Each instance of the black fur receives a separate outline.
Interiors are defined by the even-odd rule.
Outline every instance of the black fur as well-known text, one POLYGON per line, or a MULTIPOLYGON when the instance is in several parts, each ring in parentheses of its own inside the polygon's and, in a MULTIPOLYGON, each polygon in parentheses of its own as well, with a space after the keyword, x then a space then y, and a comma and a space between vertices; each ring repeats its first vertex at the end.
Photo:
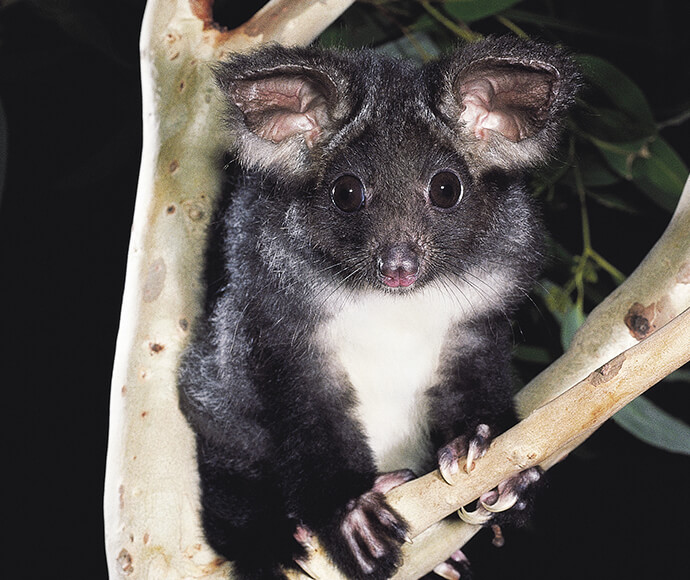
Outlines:
MULTIPOLYGON (((212 548, 235 563, 242 578, 284 578, 279 570, 304 553, 293 537, 297 524, 317 534, 337 564, 351 578, 386 579, 398 564, 406 526, 373 488, 382 456, 377 456, 358 407, 361 396, 339 356, 341 344, 350 336, 330 327, 337 319, 345 325, 359 303, 390 305, 396 315, 390 322, 406 332, 406 317, 416 317, 410 303, 436 311, 430 300, 448 300, 449 322, 443 333, 434 381, 420 386, 426 426, 419 430, 429 453, 411 461, 416 469, 433 469, 437 448, 485 423, 497 434, 514 422, 508 365, 511 347, 509 316, 538 274, 542 233, 523 183, 525 168, 553 152, 562 118, 572 99, 578 78, 568 57, 559 49, 512 39, 494 39, 466 48, 422 69, 366 51, 348 53, 275 47, 235 58, 217 68, 219 84, 228 100, 228 127, 237 140, 239 158, 247 169, 222 213, 223 284, 187 350, 179 374, 181 408, 197 433, 204 530, 212 548), (525 101, 521 85, 493 85, 500 106, 518 98, 506 132, 473 130, 461 115, 467 108, 463 91, 484 90, 481 78, 526 72, 543 84, 525 101), (362 208, 348 213, 335 206, 331 191, 341 175, 355 175, 365 190, 362 208), (452 208, 433 205, 428 188, 439 170, 462 182, 463 196, 452 208), (361 515, 374 541, 347 526, 361 515), (358 559, 353 542, 364 552, 358 559)), ((405 368, 408 351, 400 350, 400 367, 405 368)), ((388 369, 373 370, 386 378, 388 369)))

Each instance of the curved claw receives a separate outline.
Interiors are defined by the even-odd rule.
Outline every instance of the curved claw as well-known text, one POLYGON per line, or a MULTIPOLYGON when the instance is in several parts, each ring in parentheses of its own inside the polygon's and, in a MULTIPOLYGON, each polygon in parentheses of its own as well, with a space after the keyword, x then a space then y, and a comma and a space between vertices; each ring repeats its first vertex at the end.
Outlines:
POLYGON ((471 443, 468 449, 465 465, 465 471, 468 475, 474 470, 475 466, 475 460, 477 453, 476 446, 471 443))
POLYGON ((486 513, 480 508, 472 512, 467 512, 463 506, 458 511, 458 515, 460 519, 469 524, 476 525, 482 525, 491 519, 491 515, 488 513, 486 513))
POLYGON ((309 565, 308 560, 304 559, 294 559, 295 563, 301 570, 306 576, 313 579, 318 577, 315 573, 311 571, 309 565))
POLYGON ((438 452, 438 468, 441 476, 446 483, 450 485, 454 484, 455 477, 459 470, 457 443, 457 440, 441 448, 438 452))
POLYGON ((491 431, 488 425, 481 423, 476 428, 474 437, 470 441, 468 447, 465 466, 466 473, 469 475, 475 466, 475 461, 484 455, 488 447, 489 438, 491 435, 491 431))
POLYGON ((440 577, 446 580, 460 580, 461 576, 460 574, 453 566, 446 562, 442 562, 433 569, 433 572, 440 577))
POLYGON ((313 542, 313 534, 309 528, 302 524, 298 524, 293 534, 294 539, 308 552, 312 552, 316 550, 316 548, 313 542))
POLYGON ((483 501, 480 502, 482 507, 486 510, 492 513, 496 513, 500 512, 505 511, 511 508, 516 504, 518 500, 518 496, 513 493, 507 493, 504 495, 499 495, 498 499, 491 504, 489 504, 483 501))

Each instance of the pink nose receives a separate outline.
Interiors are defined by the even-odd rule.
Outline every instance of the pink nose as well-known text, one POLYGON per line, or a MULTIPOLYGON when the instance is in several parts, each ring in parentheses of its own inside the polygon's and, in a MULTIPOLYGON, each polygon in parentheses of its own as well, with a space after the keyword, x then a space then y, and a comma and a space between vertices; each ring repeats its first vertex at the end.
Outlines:
POLYGON ((412 285, 418 278, 420 267, 420 261, 414 245, 406 244, 397 244, 390 247, 381 253, 378 262, 378 267, 379 277, 383 284, 391 288, 408 287, 412 285))

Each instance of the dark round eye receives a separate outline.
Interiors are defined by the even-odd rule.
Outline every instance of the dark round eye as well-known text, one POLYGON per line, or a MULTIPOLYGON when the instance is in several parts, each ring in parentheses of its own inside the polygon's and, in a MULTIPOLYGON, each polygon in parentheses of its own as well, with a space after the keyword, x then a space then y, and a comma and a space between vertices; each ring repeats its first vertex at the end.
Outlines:
POLYGON ((432 177, 429 185, 428 194, 430 203, 434 206, 443 209, 449 209, 455 206, 459 201, 463 194, 463 187, 458 176, 454 173, 450 171, 441 171, 432 177))
POLYGON ((361 181, 356 177, 352 175, 342 175, 334 183, 331 191, 331 195, 334 205, 342 211, 348 213, 356 212, 364 207, 365 201, 364 187, 361 181))

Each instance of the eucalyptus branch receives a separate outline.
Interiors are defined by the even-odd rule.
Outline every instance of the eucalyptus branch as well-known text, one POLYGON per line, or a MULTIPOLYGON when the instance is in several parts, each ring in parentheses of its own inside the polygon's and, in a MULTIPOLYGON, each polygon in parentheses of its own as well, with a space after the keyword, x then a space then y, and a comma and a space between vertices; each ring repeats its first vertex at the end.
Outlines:
POLYGON ((665 232, 635 271, 624 282, 590 313, 586 321, 575 335, 568 351, 534 379, 517 395, 516 400, 520 416, 524 417, 534 409, 554 398, 624 350, 633 346, 678 315, 690 306, 690 180, 686 184, 675 212, 665 232))
POLYGON ((176 373, 179 355, 200 308, 203 291, 200 285, 207 226, 222 184, 218 161, 228 147, 210 65, 231 52, 243 51, 266 42, 305 44, 317 37, 354 0, 272 0, 246 24, 233 31, 222 30, 212 22, 212 0, 150 0, 146 8, 140 41, 143 103, 144 141, 111 391, 110 422, 104 501, 107 562, 111 578, 228 578, 230 568, 205 545, 199 522, 198 489, 194 436, 177 406, 176 373))

